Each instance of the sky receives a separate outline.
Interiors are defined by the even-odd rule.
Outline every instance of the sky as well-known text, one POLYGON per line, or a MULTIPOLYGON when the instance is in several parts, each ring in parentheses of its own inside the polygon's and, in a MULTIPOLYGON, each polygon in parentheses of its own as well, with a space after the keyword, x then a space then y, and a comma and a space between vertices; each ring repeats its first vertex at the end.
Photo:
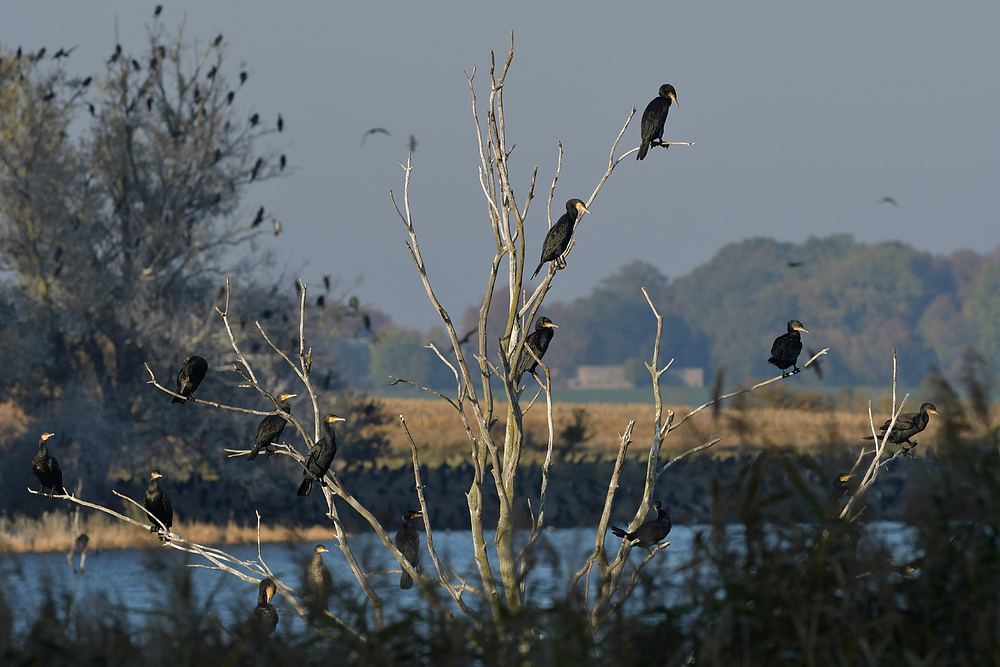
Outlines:
MULTIPOLYGON (((455 320, 481 300, 494 247, 478 177, 479 158, 466 73, 472 73, 483 118, 491 50, 504 58, 514 32, 515 57, 505 88, 508 145, 517 142, 511 163, 515 193, 525 193, 534 167, 540 172, 527 224, 528 264, 534 266, 546 228, 545 201, 561 141, 565 152, 552 212, 558 217, 567 198, 588 199, 606 169, 611 145, 634 105, 640 114, 662 83, 674 84, 680 106, 671 108, 664 139, 696 143, 652 152, 643 163, 629 158, 616 169, 579 227, 576 246, 547 299, 566 301, 588 293, 598 281, 634 259, 650 262, 671 278, 683 275, 712 257, 721 246, 759 235, 793 242, 845 232, 868 244, 896 238, 933 253, 994 251, 1000 242, 1000 3, 989 1, 955 3, 843 2, 540 3, 517 0, 500 3, 259 2, 165 2, 161 20, 203 44, 223 32, 231 81, 245 60, 250 76, 237 99, 248 116, 285 117, 285 132, 269 136, 269 146, 288 155, 287 176, 256 185, 246 195, 244 215, 250 220, 261 204, 282 221, 283 234, 260 239, 290 283, 297 276, 316 287, 327 273, 339 278, 345 291, 388 313, 398 325, 425 329, 439 323, 411 262, 388 191, 401 194, 409 136, 416 136, 410 202, 420 245, 438 295, 455 320), (372 127, 387 128, 393 135, 361 137, 372 127)), ((155 3, 118 0, 0 2, 0 45, 31 50, 79 46, 67 63, 72 73, 97 73, 119 40, 126 51, 141 52, 155 3)), ((619 153, 639 144, 638 114, 619 147, 619 153)))

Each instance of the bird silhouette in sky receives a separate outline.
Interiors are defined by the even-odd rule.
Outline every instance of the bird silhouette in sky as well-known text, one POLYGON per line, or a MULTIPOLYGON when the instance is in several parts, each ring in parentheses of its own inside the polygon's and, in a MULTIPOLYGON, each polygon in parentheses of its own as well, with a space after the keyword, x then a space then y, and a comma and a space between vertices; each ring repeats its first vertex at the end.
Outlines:
POLYGON ((878 203, 888 203, 898 208, 899 206, 898 202, 892 197, 887 196, 880 199, 878 203))
POLYGON ((804 262, 800 261, 787 261, 787 266, 791 268, 795 268, 800 267, 804 265, 804 262))
POLYGON ((392 136, 388 130, 378 127, 370 129, 363 134, 361 143, 363 144, 368 136, 378 133, 382 133, 388 136, 392 136))

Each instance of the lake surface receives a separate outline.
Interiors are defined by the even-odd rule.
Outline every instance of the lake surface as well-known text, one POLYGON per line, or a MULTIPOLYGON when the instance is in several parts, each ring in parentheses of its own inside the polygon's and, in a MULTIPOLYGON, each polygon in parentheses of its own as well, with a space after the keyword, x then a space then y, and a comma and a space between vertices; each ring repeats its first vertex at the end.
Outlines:
MULTIPOLYGON (((28 630, 44 600, 47 588, 71 598, 74 606, 87 605, 104 596, 112 608, 125 613, 133 625, 143 625, 162 604, 171 588, 171 573, 187 564, 207 564, 201 557, 168 548, 150 550, 120 549, 88 552, 86 573, 73 575, 64 553, 0 554, 0 586, 13 615, 15 636, 28 630)), ((594 529, 546 530, 536 546, 526 592, 530 599, 540 604, 565 597, 569 579, 583 565, 593 549, 594 529)), ((373 534, 351 536, 350 547, 366 572, 397 569, 396 573, 374 574, 368 578, 384 602, 387 621, 407 610, 420 612, 427 604, 417 588, 400 591, 398 565, 373 534)), ((190 567, 197 605, 210 609, 226 627, 237 627, 256 605, 257 587, 226 573, 190 567)), ((660 551, 644 572, 656 578, 663 604, 675 604, 682 594, 680 568, 690 560, 694 535, 708 527, 677 525, 669 535, 670 546, 660 551)), ((302 573, 312 557, 314 542, 262 544, 260 555, 278 578, 301 592, 302 573)), ((470 531, 434 532, 434 544, 443 564, 475 583, 479 577, 472 558, 470 531)), ((337 586, 340 582, 360 604, 367 603, 343 555, 334 542, 325 544, 331 550, 323 556, 337 586)), ((880 521, 872 534, 884 539, 899 558, 911 555, 907 530, 900 524, 880 521)), ((278 595, 273 602, 281 614, 278 632, 300 632, 305 623, 293 615, 289 603, 278 595)), ((220 548, 242 560, 256 560, 257 545, 228 545, 220 548)), ((421 534, 421 563, 426 574, 434 569, 421 534)), ((629 562, 634 567, 646 556, 643 549, 633 549, 629 562)), ((612 558, 621 541, 609 535, 606 544, 612 558)), ((731 538, 738 544, 741 533, 735 529, 731 538)), ((487 544, 492 547, 493 534, 487 534, 487 544)), ((495 552, 491 552, 491 564, 496 565, 495 552)), ((331 610, 336 613, 336 604, 331 598, 331 610)), ((596 577, 592 577, 591 588, 596 589, 596 577)))

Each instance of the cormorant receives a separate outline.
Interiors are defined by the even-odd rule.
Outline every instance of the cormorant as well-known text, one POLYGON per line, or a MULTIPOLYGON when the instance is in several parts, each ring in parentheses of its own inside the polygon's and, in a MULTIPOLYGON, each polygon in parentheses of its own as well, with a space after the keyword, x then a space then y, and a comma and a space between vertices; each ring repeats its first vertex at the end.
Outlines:
MULTIPOLYGON (((559 328, 546 317, 539 317, 535 323, 534 331, 528 334, 525 343, 525 348, 531 348, 540 360, 543 357, 554 335, 553 328, 559 328)), ((538 363, 532 355, 525 349, 522 354, 514 375, 515 384, 519 382, 524 372, 534 375, 538 363)))
MULTIPOLYGON (((159 480, 162 476, 158 470, 152 470, 150 478, 150 482, 144 497, 144 505, 151 525, 150 532, 158 533, 162 530, 160 524, 161 522, 168 532, 172 525, 173 514, 172 505, 169 499, 160 488, 159 480)), ((160 534, 161 541, 167 541, 166 534, 160 534)))
MULTIPOLYGON (((269 444, 277 441, 280 437, 287 422, 286 418, 280 414, 268 414, 260 423, 256 431, 254 444, 252 450, 248 456, 246 461, 253 461, 263 447, 270 454, 269 444)), ((286 413, 290 414, 290 407, 287 400, 297 394, 283 393, 277 397, 277 407, 286 413)))
MULTIPOLYGON (((411 519, 420 517, 422 512, 410 510, 403 514, 402 519, 403 526, 397 533, 395 537, 395 546, 412 566, 419 571, 419 535, 412 524, 411 519)), ((413 580, 409 573, 403 570, 400 579, 400 588, 405 590, 413 587, 413 580)))
POLYGON ((269 577, 260 581, 257 605, 250 615, 245 625, 245 631, 249 639, 263 639, 273 633, 277 626, 279 620, 277 611, 270 602, 277 590, 275 583, 269 577))
POLYGON ((679 105, 674 87, 669 84, 664 84, 659 87, 658 96, 649 103, 643 113, 641 124, 641 142, 637 156, 637 160, 643 160, 650 146, 662 144, 662 137, 664 130, 664 126, 671 104, 671 100, 679 105))
POLYGON ((249 120, 252 127, 257 125, 259 121, 259 114, 256 113, 251 116, 249 120))
POLYGON ((615 536, 629 540, 636 540, 634 546, 649 549, 664 539, 669 533, 672 527, 671 520, 667 512, 663 510, 661 502, 658 500, 653 502, 653 507, 657 512, 657 518, 643 523, 634 532, 628 532, 621 528, 612 525, 611 530, 615 536))
POLYGON ((538 266, 532 275, 531 280, 538 274, 545 263, 560 258, 569 245, 578 216, 580 211, 590 213, 580 199, 570 199, 566 204, 566 211, 549 230, 544 238, 540 262, 538 266))
POLYGON ((281 115, 282 114, 278 114, 277 119, 277 124, 276 122, 278 132, 282 132, 283 130, 284 125, 284 121, 281 115))
POLYGON ((334 422, 347 420, 332 414, 324 416, 323 425, 326 433, 310 448, 307 456, 303 476, 303 480, 297 492, 297 497, 305 497, 310 494, 314 480, 324 485, 323 479, 330 467, 337 453, 336 435, 334 429, 334 422))
MULTIPOLYGON (((929 414, 939 414, 934 405, 928 402, 921 405, 919 413, 904 413, 900 415, 893 426, 887 440, 888 443, 903 445, 903 443, 908 443, 912 446, 916 446, 917 442, 911 442, 909 439, 925 429, 929 422, 929 414)), ((891 419, 885 421, 881 427, 878 436, 880 442, 891 424, 891 419)), ((872 440, 874 436, 867 436, 863 439, 872 440)))
POLYGON ((332 592, 332 579, 330 571, 324 563, 321 554, 329 551, 324 545, 316 545, 314 549, 314 557, 307 571, 305 583, 306 594, 305 598, 306 604, 316 612, 329 610, 328 600, 332 592))
POLYGON ((392 136, 390 132, 384 128, 377 127, 368 130, 363 134, 361 143, 364 144, 366 137, 377 133, 382 133, 388 136, 392 136))
POLYGON ((32 462, 32 469, 34 474, 40 482, 40 492, 44 492, 44 488, 50 488, 50 497, 56 494, 66 495, 66 491, 63 486, 63 479, 62 472, 55 457, 50 456, 45 442, 55 434, 49 432, 40 434, 39 449, 32 462))
POLYGON ((256 227, 262 223, 265 211, 265 207, 261 206, 258 210, 254 219, 251 224, 251 227, 256 227))
POLYGON ((177 397, 173 397, 172 403, 185 403, 187 398, 193 394, 203 380, 208 370, 208 362, 200 356, 192 355, 185 359, 180 366, 177 377, 177 393, 182 395, 185 398, 177 397))
POLYGON ((782 376, 788 375, 784 372, 789 366, 793 367, 793 373, 798 371, 796 364, 799 355, 802 349, 802 344, 799 330, 809 333, 798 320, 793 319, 787 323, 787 333, 776 338, 772 345, 770 356, 767 362, 782 370, 782 376))
POLYGON ((285 154, 281 154, 279 160, 279 171, 283 171, 285 168, 287 164, 287 158, 285 154))

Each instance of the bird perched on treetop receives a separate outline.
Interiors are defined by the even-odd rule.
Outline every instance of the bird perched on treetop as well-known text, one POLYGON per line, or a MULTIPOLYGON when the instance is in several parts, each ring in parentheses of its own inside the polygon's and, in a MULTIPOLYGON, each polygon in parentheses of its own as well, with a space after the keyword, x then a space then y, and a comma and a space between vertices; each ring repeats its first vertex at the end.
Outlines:
POLYGON ((324 435, 311 447, 308 453, 303 474, 303 480, 297 492, 297 497, 305 497, 310 494, 314 480, 324 485, 323 479, 332 464, 337 452, 336 435, 334 429, 335 422, 347 420, 332 414, 324 416, 323 424, 325 431, 324 435))
POLYGON ((173 514, 171 502, 159 486, 159 479, 163 477, 158 470, 152 470, 150 478, 150 482, 144 497, 144 507, 151 525, 150 532, 158 533, 161 541, 167 541, 167 536, 161 532, 161 522, 168 532, 172 525, 173 514))
MULTIPOLYGON (((929 402, 922 404, 919 413, 902 413, 897 419, 887 439, 888 443, 903 445, 908 442, 911 446, 916 446, 917 442, 911 442, 910 438, 925 429, 929 422, 929 414, 939 414, 934 405, 929 402)), ((882 424, 877 440, 881 441, 893 420, 889 419, 882 424)), ((874 436, 867 436, 863 438, 869 440, 875 439, 874 436)))
POLYGON ((33 472, 40 482, 40 491, 44 492, 45 487, 50 489, 50 497, 56 494, 67 495, 63 485, 63 475, 56 458, 49 455, 46 442, 49 438, 53 437, 55 433, 47 432, 41 434, 39 441, 39 449, 32 462, 32 468, 33 472))
MULTIPOLYGON (((403 526, 397 533, 395 537, 395 546, 415 569, 419 572, 419 534, 412 524, 411 519, 421 517, 421 512, 411 510, 403 514, 402 519, 403 526)), ((410 574, 404 570, 400 578, 400 588, 405 590, 413 587, 413 580, 410 574)))
POLYGON ((792 319, 787 324, 787 332, 774 340, 768 362, 782 370, 782 376, 788 375, 784 370, 791 366, 794 372, 798 371, 796 364, 799 355, 802 349, 800 331, 809 333, 798 320, 792 319))
POLYGON ((530 279, 533 279, 538 274, 545 263, 560 258, 569 245, 580 211, 590 213, 581 199, 570 199, 566 204, 566 211, 549 230, 544 238, 540 262, 530 279))
POLYGON ((644 160, 650 145, 661 145, 664 127, 672 101, 679 105, 674 87, 669 84, 662 84, 659 89, 658 96, 649 103, 643 113, 641 124, 641 142, 637 156, 637 160, 644 160))
POLYGON ((533 349, 539 360, 543 357, 554 335, 553 328, 559 328, 546 317, 540 317, 536 320, 534 331, 528 334, 525 341, 525 347, 514 375, 515 384, 519 383, 523 373, 528 372, 534 376, 538 362, 530 353, 527 348, 533 349))
POLYGON ((643 523, 634 532, 628 532, 621 528, 612 525, 611 530, 615 536, 628 540, 636 540, 634 546, 649 549, 664 539, 669 533, 672 527, 672 522, 667 512, 663 510, 661 502, 657 500, 652 504, 657 513, 657 518, 643 523))
POLYGON ((183 397, 173 397, 172 403, 185 403, 187 398, 193 394, 205 377, 208 369, 208 361, 199 356, 192 355, 185 359, 180 366, 177 377, 177 393, 183 397))
MULTIPOLYGON (((262 448, 270 453, 269 445, 280 438, 287 421, 282 414, 277 413, 268 415, 260 422, 255 435, 255 441, 252 449, 246 461, 253 461, 262 448)), ((277 408, 290 415, 290 406, 287 401, 297 394, 283 393, 277 397, 277 408)))

